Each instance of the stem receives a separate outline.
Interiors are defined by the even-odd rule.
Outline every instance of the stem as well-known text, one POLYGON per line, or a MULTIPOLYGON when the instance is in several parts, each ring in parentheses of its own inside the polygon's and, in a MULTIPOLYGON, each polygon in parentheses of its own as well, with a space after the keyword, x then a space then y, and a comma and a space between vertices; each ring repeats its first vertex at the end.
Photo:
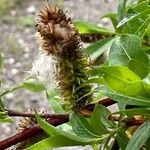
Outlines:
MULTIPOLYGON (((24 129, 23 131, 14 135, 15 136, 10 137, 7 139, 0 142, 0 150, 3 150, 7 148, 11 147, 11 146, 23 141, 29 139, 27 138, 31 138, 31 137, 36 135, 37 134, 42 133, 43 131, 38 124, 35 124, 34 126, 24 129)), ((55 126, 57 126, 61 124, 65 123, 69 121, 69 117, 64 116, 66 117, 62 118, 58 118, 60 117, 53 119, 49 118, 48 117, 47 122, 55 126)))
POLYGON ((0 94, 0 97, 2 97, 8 94, 9 93, 10 93, 22 88, 23 86, 24 85, 20 85, 15 87, 14 87, 10 89, 6 90, 0 94))
MULTIPOLYGON (((28 139, 42 132, 44 132, 43 131, 38 124, 34 124, 36 125, 27 128, 22 131, 23 132, 18 133, 11 137, 7 138, 7 139, 0 142, 0 150, 7 149, 5 148, 11 147, 11 146, 28 139)), ((51 124, 55 126, 62 125, 60 124, 67 123, 69 120, 69 114, 41 114, 42 117, 46 117, 47 118, 46 121, 51 124)), ((128 127, 133 126, 137 126, 141 125, 144 121, 145 120, 140 120, 140 118, 133 118, 131 119, 127 118, 121 121, 124 122, 127 128, 128 127)), ((23 117, 27 116, 34 117, 34 114, 32 113, 28 113, 18 112, 10 110, 8 110, 8 114, 11 116, 23 116, 23 117)), ((89 104, 83 108, 83 111, 82 108, 80 113, 86 117, 87 117, 91 116, 91 114, 87 114, 90 116, 87 116, 86 112, 87 112, 86 108, 90 110, 92 114, 92 112, 94 108, 95 104, 89 104)), ((108 99, 104 99, 100 101, 99 100, 98 104, 102 104, 102 105, 106 106, 107 103, 108 107, 110 104, 114 104, 115 103, 114 101, 110 102, 112 100, 108 99)), ((120 121, 120 117, 116 116, 110 116, 108 119, 116 121, 120 121)), ((116 131, 111 134, 116 133, 116 131)))
MULTIPOLYGON (((126 127, 137 126, 139 126, 144 123, 144 119, 142 118, 136 118, 132 117, 134 118, 126 118, 122 120, 121 121, 121 122, 125 123, 126 127)), ((121 118, 117 116, 109 116, 109 118, 107 119, 115 121, 120 121, 120 120, 121 118)))
MULTIPOLYGON (((32 112, 20 112, 13 110, 6 109, 6 113, 10 116, 13 117, 11 116, 16 117, 35 117, 35 114, 32 112)), ((91 104, 89 104, 84 107, 80 109, 80 113, 85 116, 88 117, 90 117, 93 111, 96 104, 91 104)), ((97 103, 98 104, 100 104, 107 107, 108 106, 115 104, 116 102, 108 98, 106 98, 101 100, 97 103)), ((69 115, 67 114, 49 114, 43 113, 39 115, 44 118, 51 118, 60 117, 64 117, 65 115, 69 115)))
MULTIPOLYGON (((93 112, 95 105, 96 104, 89 104, 84 107, 80 109, 81 114, 83 114, 85 116, 90 117, 92 112, 93 112)), ((97 102, 99 103, 96 103, 104 106, 107 107, 116 103, 116 102, 110 99, 110 98, 107 98, 103 99, 97 102)))
MULTIPOLYGON (((35 113, 29 112, 20 112, 13 110, 5 110, 7 111, 7 115, 11 116, 12 118, 12 116, 15 117, 35 117, 35 113)), ((43 113, 39 115, 44 118, 53 118, 51 119, 59 117, 60 118, 64 118, 64 117, 69 115, 67 114, 49 114, 43 113)))

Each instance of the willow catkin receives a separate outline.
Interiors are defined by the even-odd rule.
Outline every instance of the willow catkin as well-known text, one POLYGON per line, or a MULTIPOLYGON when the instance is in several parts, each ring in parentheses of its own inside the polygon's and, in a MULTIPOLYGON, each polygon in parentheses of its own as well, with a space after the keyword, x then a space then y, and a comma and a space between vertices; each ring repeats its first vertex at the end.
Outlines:
POLYGON ((48 4, 40 11, 38 20, 37 29, 40 37, 42 49, 47 52, 47 54, 51 56, 55 56, 57 60, 57 64, 59 72, 58 71, 57 77, 58 83, 58 87, 60 90, 62 98, 68 102, 74 107, 72 108, 80 108, 90 101, 92 100, 91 90, 91 86, 87 85, 81 88, 79 88, 80 85, 88 80, 88 76, 85 71, 89 68, 89 59, 85 53, 84 54, 83 49, 80 43, 81 41, 79 34, 75 27, 73 25, 71 19, 66 17, 66 15, 61 9, 56 6, 52 7, 48 4))

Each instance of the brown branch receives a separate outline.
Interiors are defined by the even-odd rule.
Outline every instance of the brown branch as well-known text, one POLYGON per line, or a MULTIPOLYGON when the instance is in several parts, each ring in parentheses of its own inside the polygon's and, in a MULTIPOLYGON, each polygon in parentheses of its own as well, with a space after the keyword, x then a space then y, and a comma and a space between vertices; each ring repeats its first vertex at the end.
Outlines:
MULTIPOLYGON (((3 150, 7 148, 11 147, 11 146, 23 141, 28 139, 29 138, 33 137, 31 136, 35 136, 35 135, 40 133, 43 132, 43 131, 38 124, 35 124, 34 126, 24 129, 22 132, 18 133, 11 137, 10 137, 7 139, 0 142, 0 150, 3 150)), ((48 118, 46 121, 51 124, 55 126, 57 126, 61 124, 65 123, 69 121, 69 116, 64 115, 64 118, 60 117, 59 119, 58 115, 56 118, 51 117, 53 118, 48 118)))
MULTIPOLYGON (((11 146, 28 139, 35 135, 40 133, 43 132, 43 131, 38 124, 35 124, 34 126, 26 128, 22 132, 18 133, 11 137, 7 138, 7 139, 0 142, 0 150, 3 150, 7 148, 11 147, 11 146)), ((43 117, 45 117, 47 118, 46 121, 51 124, 55 126, 62 125, 60 124, 67 123, 69 120, 69 114, 61 114, 55 115, 57 114, 52 115, 48 114, 43 114, 42 118, 43 117)), ((141 125, 144 121, 136 118, 128 119, 129 118, 125 119, 121 122, 124 122, 127 127, 134 126, 136 125, 137 126, 141 125)), ((92 112, 94 108, 95 104, 90 104, 81 109, 81 114, 87 117, 91 116, 92 112), (89 112, 88 114, 87 116, 87 112, 89 112)), ((20 113, 13 111, 8 112, 8 114, 11 116, 24 116, 33 117, 36 116, 32 113, 20 113)), ((100 101, 99 100, 98 104, 101 104, 105 106, 109 106, 115 103, 115 102, 109 99, 104 99, 100 101)), ((110 120, 119 121, 120 119, 120 117, 116 116, 110 116, 109 118, 110 120)))
MULTIPOLYGON (((12 117, 35 117, 35 113, 31 112, 20 112, 13 110, 11 110, 7 109, 6 112, 7 110, 7 115, 11 116, 12 117)), ((65 115, 68 115, 66 114, 51 114, 43 113, 39 115, 41 116, 39 117, 48 118, 52 118, 53 119, 59 117, 60 118, 64 118, 65 115)))
MULTIPOLYGON (((94 109, 95 105, 96 104, 88 104, 88 105, 80 109, 80 113, 85 116, 90 117, 94 109)), ((108 98, 104 98, 106 99, 103 99, 97 102, 99 103, 96 103, 104 106, 107 107, 112 105, 116 103, 116 102, 108 98)))
POLYGON ((122 121, 121 122, 125 123, 126 127, 137 126, 139 126, 144 123, 145 120, 142 118, 141 117, 137 118, 133 117, 134 118, 126 118, 122 120, 121 119, 121 118, 118 116, 109 116, 109 118, 107 119, 115 121, 120 121, 120 120, 122 121))
MULTIPOLYGON (((7 109, 6 111, 9 116, 14 117, 35 117, 35 113, 31 112, 20 112, 13 110, 11 110, 7 109)), ((91 116, 92 111, 93 112, 95 105, 95 103, 91 104, 89 104, 84 107, 80 109, 81 114, 83 114, 83 115, 88 117, 91 116)), ((96 104, 100 104, 107 107, 108 106, 115 104, 116 102, 108 98, 106 98, 101 100, 96 104)), ((68 115, 66 114, 51 114, 43 113, 39 115, 44 118, 51 118, 53 119, 58 117, 60 118, 62 117, 63 119, 64 115, 68 115)))

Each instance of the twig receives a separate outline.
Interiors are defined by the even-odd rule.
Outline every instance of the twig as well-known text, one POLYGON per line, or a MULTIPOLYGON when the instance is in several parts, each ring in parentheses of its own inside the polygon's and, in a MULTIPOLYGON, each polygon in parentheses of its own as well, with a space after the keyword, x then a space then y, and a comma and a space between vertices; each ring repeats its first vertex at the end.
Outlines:
MULTIPOLYGON (((31 136, 35 136, 35 135, 40 133, 43 132, 43 131, 38 124, 35 124, 34 126, 24 129, 22 132, 18 133, 11 137, 7 138, 7 139, 0 142, 0 150, 3 150, 7 148, 11 147, 11 146, 23 141, 28 139, 29 138, 33 137, 31 136)), ((48 117, 47 122, 55 126, 57 126, 61 124, 65 123, 69 121, 69 116, 66 116, 65 114, 64 118, 60 117, 61 118, 54 116, 57 117, 52 119, 52 118, 49 119, 48 117)))
MULTIPOLYGON (((95 105, 95 104, 88 104, 88 105, 80 109, 81 114, 83 114, 85 116, 90 117, 92 112, 93 112, 95 105)), ((116 103, 116 102, 108 98, 104 98, 106 99, 103 99, 99 101, 98 102, 97 104, 100 104, 106 107, 110 106, 116 103)))
MULTIPOLYGON (((31 112, 20 112, 13 110, 6 109, 7 115, 11 116, 12 117, 35 117, 35 113, 31 112)), ((60 118, 64 118, 65 115, 68 115, 66 114, 51 114, 43 113, 39 115, 41 116, 39 117, 48 118, 52 118, 53 119, 59 117, 60 118)))
MULTIPOLYGON (((140 117, 141 118, 136 118, 132 117, 134 118, 126 118, 122 120, 121 121, 121 122, 125 123, 126 127, 137 126, 139 126, 144 123, 145 120, 144 119, 140 117)), ((121 118, 117 116, 109 116, 109 118, 107 119, 115 121, 120 121, 120 120, 121 118)))
MULTIPOLYGON (((13 110, 6 109, 7 114, 12 117, 12 116, 15 117, 35 117, 35 114, 32 112, 20 112, 13 110)), ((95 104, 89 104, 85 106, 86 107, 81 108, 80 112, 85 116, 89 117, 93 111, 95 106, 95 104)), ((107 107, 108 106, 115 104, 116 102, 108 98, 106 98, 101 100, 97 103, 107 107)), ((44 118, 53 118, 51 119, 59 117, 59 118, 63 117, 62 118, 66 115, 69 115, 67 114, 49 114, 43 113, 39 115, 44 118)))
MULTIPOLYGON (((7 139, 0 142, 0 150, 3 150, 7 148, 11 147, 11 146, 28 139, 35 135, 40 133, 43 132, 43 131, 38 124, 35 124, 34 126, 26 128, 22 132, 18 133, 11 137, 7 138, 7 139)), ((42 116, 47 118, 46 121, 51 124, 55 126, 62 125, 60 124, 67 123, 69 120, 69 114, 57 114, 52 115, 48 114, 42 114, 44 115, 42 116)), ((124 122, 127 127, 133 126, 137 125, 136 126, 142 125, 141 124, 145 121, 139 118, 133 118, 131 119, 127 118, 121 121, 124 122)), ((81 109, 81 114, 86 116, 87 117, 91 115, 95 105, 96 104, 90 104, 81 109), (87 112, 90 112, 91 114, 88 114, 87 116, 87 112)), ((32 113, 20 113, 13 111, 8 112, 8 114, 11 116, 27 116, 33 117, 36 116, 32 113)), ((108 99, 105 99, 97 103, 104 105, 105 106, 110 106, 110 105, 115 103, 114 101, 110 102, 112 100, 108 99)), ((119 121, 120 119, 120 117, 116 116, 110 116, 108 119, 116 121, 119 121)))

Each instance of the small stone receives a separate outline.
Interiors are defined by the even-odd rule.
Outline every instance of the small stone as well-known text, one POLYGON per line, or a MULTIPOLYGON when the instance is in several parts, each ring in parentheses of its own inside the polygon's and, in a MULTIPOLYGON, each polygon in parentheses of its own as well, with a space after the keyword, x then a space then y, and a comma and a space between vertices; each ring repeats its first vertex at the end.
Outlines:
POLYGON ((18 73, 18 69, 14 68, 11 70, 11 74, 14 75, 16 75, 18 73))
POLYGON ((25 10, 29 13, 33 13, 31 14, 35 13, 36 9, 35 6, 32 5, 30 6, 25 10))
POLYGON ((15 60, 14 58, 9 58, 8 63, 10 64, 14 64, 15 60))

